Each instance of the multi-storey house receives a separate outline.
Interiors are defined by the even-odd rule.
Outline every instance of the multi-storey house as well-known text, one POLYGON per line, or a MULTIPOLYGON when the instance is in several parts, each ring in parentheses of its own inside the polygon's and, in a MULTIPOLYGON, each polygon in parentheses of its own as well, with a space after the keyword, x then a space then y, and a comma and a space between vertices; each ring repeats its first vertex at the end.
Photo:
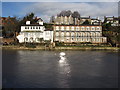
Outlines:
POLYGON ((26 25, 21 26, 21 31, 19 35, 17 37, 19 41, 19 43, 26 43, 24 42, 33 43, 40 43, 46 40, 48 40, 52 42, 53 42, 53 32, 54 31, 45 29, 45 25, 44 27, 43 22, 44 21, 40 20, 39 19, 38 24, 30 24, 30 21, 26 21, 26 25))
POLYGON ((86 26, 74 25, 55 25, 53 26, 54 30, 54 41, 62 42, 66 43, 70 43, 77 42, 75 43, 84 42, 99 43, 105 43, 107 42, 107 38, 102 36, 102 26, 97 26, 93 25, 95 26, 91 25, 86 26))

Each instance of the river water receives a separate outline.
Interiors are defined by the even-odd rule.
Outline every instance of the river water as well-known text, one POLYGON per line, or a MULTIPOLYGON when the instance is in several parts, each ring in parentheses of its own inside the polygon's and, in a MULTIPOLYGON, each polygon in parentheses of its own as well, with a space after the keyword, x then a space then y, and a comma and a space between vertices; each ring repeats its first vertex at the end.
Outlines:
POLYGON ((117 88, 118 86, 118 59, 120 56, 118 52, 102 51, 34 51, 16 50, 3 50, 2 53, 2 70, 3 68, 2 75, 3 75, 2 80, 2 84, 3 88, 117 88), (59 54, 62 52, 66 53, 64 57, 59 54))

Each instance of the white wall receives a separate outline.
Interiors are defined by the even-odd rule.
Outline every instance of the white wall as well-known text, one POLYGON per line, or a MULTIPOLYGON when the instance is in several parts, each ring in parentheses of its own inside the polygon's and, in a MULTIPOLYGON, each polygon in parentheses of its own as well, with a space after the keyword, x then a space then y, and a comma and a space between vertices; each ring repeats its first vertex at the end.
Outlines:
POLYGON ((51 40, 52 43, 53 41, 53 31, 44 31, 44 40, 51 40))
POLYGON ((45 27, 44 26, 21 26, 21 31, 44 31, 45 29, 45 27), (30 28, 32 27, 32 29, 30 28), (33 29, 33 27, 34 27, 34 28, 33 29))

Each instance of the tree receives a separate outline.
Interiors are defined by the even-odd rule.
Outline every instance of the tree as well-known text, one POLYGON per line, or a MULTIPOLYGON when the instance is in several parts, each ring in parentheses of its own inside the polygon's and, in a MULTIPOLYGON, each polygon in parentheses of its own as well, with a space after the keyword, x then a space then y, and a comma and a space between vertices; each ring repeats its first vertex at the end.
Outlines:
POLYGON ((80 19, 80 15, 78 11, 74 11, 72 15, 73 18, 77 18, 80 19))
POLYGON ((27 22, 25 21, 29 21, 27 20, 31 21, 31 24, 37 24, 37 21, 40 19, 34 16, 36 15, 33 13, 31 13, 27 15, 21 19, 16 17, 10 17, 10 16, 5 18, 5 20, 3 20, 3 27, 2 36, 4 37, 11 38, 15 37, 14 38, 16 37, 16 32, 18 32, 19 34, 22 25, 23 25, 27 22))
POLYGON ((37 22, 40 18, 35 17, 35 14, 34 13, 30 13, 24 17, 22 17, 24 18, 19 20, 18 28, 18 32, 20 32, 20 27, 24 24, 25 26, 26 21, 30 21, 32 25, 33 24, 37 24, 37 22))
POLYGON ((31 23, 35 23, 35 21, 36 21, 34 17, 35 17, 35 14, 33 13, 31 13, 29 14, 24 17, 22 17, 24 18, 20 20, 19 24, 22 25, 20 24, 25 24, 27 20, 28 21, 31 21, 31 23))
POLYGON ((53 15, 50 19, 50 23, 54 23, 55 17, 53 15))
POLYGON ((3 21, 4 25, 3 24, 3 29, 2 33, 3 37, 10 37, 8 38, 12 37, 15 37, 16 36, 17 26, 18 28, 18 23, 19 23, 16 17, 8 17, 7 19, 3 21))
POLYGON ((91 24, 90 23, 87 19, 86 21, 82 23, 85 25, 91 24))

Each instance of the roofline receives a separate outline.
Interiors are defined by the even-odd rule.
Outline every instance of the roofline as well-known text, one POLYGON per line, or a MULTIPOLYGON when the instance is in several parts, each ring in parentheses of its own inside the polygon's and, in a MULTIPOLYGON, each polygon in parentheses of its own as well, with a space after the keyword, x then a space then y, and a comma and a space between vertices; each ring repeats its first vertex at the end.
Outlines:
POLYGON ((52 25, 55 26, 80 26, 78 27, 83 26, 87 26, 85 27, 90 26, 92 26, 90 27, 95 26, 99 26, 103 27, 100 25, 52 25))
POLYGON ((35 24, 37 25, 20 25, 23 26, 45 26, 43 25, 35 24))

